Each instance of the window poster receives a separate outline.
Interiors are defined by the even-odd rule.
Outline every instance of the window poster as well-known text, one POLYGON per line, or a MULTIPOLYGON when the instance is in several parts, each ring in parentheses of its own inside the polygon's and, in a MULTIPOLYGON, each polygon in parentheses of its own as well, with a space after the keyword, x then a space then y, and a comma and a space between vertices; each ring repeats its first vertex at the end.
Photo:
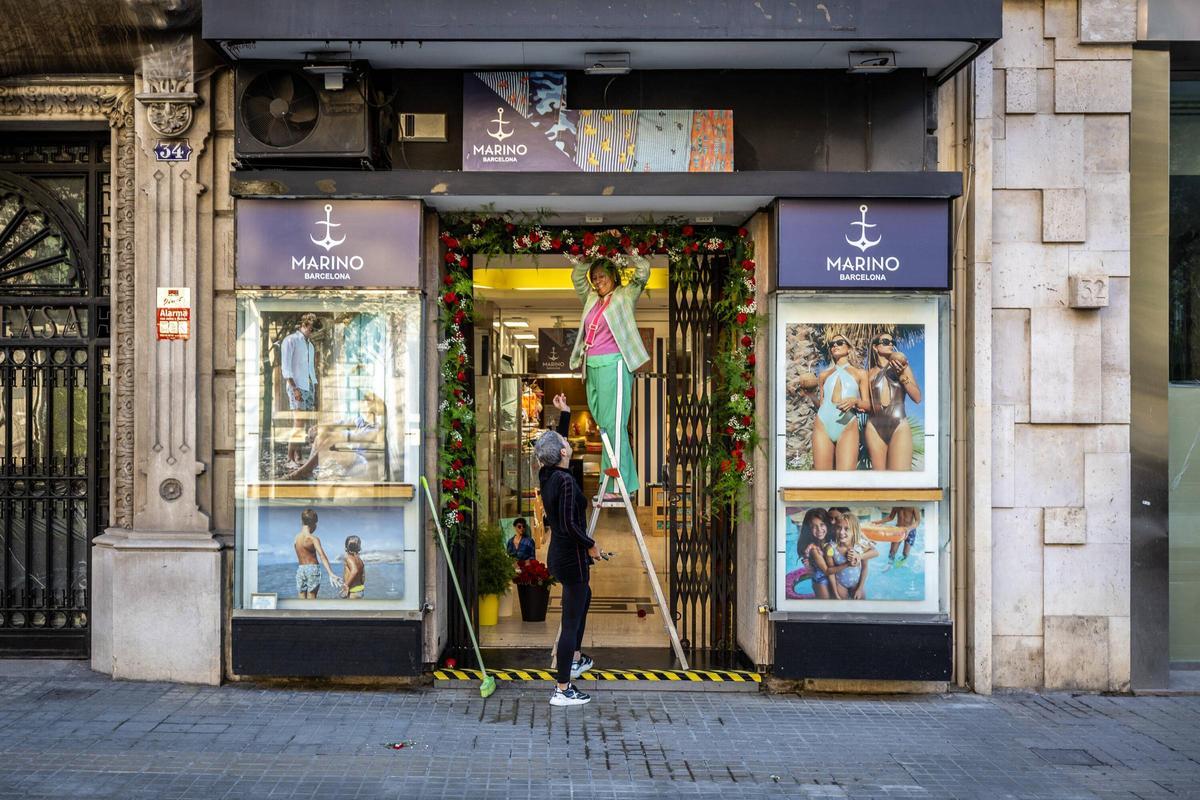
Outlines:
POLYGON ((781 535, 777 538, 778 608, 786 610, 853 613, 872 612, 926 612, 938 610, 940 531, 937 503, 822 502, 818 503, 785 503, 781 508, 781 535))
POLYGON ((779 486, 803 488, 893 488, 938 486, 940 405, 939 298, 906 298, 881 296, 852 298, 781 297, 778 308, 777 343, 777 430, 781 438, 776 457, 779 486))
POLYGON ((416 606, 417 537, 405 537, 405 531, 419 529, 418 502, 414 495, 420 467, 419 299, 413 292, 301 291, 240 291, 238 295, 237 477, 238 527, 242 598, 258 593, 275 593, 279 608, 353 607, 406 608, 416 606))

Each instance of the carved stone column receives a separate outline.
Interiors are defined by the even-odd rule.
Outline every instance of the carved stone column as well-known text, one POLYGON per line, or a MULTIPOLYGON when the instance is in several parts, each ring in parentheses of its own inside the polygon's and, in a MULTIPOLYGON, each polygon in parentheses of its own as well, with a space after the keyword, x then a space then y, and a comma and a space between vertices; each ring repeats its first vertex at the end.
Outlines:
POLYGON ((132 512, 130 521, 94 541, 111 552, 94 560, 94 588, 107 607, 106 624, 94 637, 109 636, 105 647, 94 648, 93 668, 123 678, 219 684, 221 676, 221 545, 212 535, 209 516, 198 504, 197 480, 209 467, 200 457, 210 449, 199 440, 200 418, 211 409, 210 359, 200 359, 196 327, 211 317, 212 201, 212 158, 207 149, 212 114, 204 102, 211 88, 207 79, 194 86, 194 54, 191 39, 156 49, 144 58, 142 75, 135 78, 134 139, 133 155, 137 180, 134 196, 134 297, 131 332, 134 359, 132 512), (189 340, 157 340, 156 309, 158 287, 188 287, 192 294, 192 331, 189 340), (161 140, 185 141, 192 151, 185 161, 159 161, 154 150, 161 140))

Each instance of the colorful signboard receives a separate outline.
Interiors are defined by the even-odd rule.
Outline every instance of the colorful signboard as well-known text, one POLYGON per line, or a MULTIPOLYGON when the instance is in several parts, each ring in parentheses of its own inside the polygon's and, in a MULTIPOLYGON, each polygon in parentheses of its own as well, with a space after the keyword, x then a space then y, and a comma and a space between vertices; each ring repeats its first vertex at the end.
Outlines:
POLYGON ((894 289, 950 289, 950 216, 948 199, 859 199, 781 200, 778 204, 779 267, 778 282, 779 288, 894 289))
POLYGON ((470 171, 696 172, 728 172, 733 170, 733 125, 732 110, 605 109, 568 109, 566 103, 566 79, 562 72, 469 72, 464 77, 463 170, 470 171))
POLYGON ((419 286, 421 206, 417 200, 284 200, 239 200, 237 207, 237 260, 236 281, 238 286, 326 288, 360 287, 367 288, 398 288, 419 286))

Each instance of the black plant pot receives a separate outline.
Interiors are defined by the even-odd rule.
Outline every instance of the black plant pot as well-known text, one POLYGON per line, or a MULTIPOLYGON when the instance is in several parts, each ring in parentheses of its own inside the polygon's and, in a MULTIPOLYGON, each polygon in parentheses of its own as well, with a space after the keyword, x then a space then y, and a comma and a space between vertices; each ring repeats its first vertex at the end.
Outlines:
POLYGON ((545 621, 550 595, 550 589, 546 586, 524 585, 518 583, 517 588, 522 620, 526 622, 540 622, 545 621))

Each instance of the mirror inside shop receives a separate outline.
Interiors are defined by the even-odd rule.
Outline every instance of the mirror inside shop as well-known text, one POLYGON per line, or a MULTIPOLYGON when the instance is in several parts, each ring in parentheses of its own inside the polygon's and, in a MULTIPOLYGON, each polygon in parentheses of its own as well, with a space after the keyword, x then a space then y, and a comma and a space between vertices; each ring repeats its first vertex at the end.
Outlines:
MULTIPOLYGON (((580 331, 583 301, 571 282, 571 264, 559 256, 492 258, 474 269, 477 316, 476 343, 477 462, 481 512, 479 570, 481 644, 487 648, 505 648, 507 661, 533 667, 548 667, 561 616, 561 585, 543 586, 551 533, 539 486, 539 463, 532 444, 545 430, 564 430, 573 451, 569 469, 590 501, 601 490, 603 441, 579 368, 570 369, 571 354, 580 331)), ((636 328, 650 359, 623 389, 635 471, 621 470, 629 486, 632 506, 652 567, 646 567, 626 505, 617 498, 599 510, 593 535, 601 552, 612 555, 592 566, 590 582, 592 593, 582 648, 657 648, 666 658, 670 641, 656 604, 650 569, 667 592, 667 510, 661 478, 666 446, 666 378, 663 367, 668 331, 668 271, 665 257, 652 259, 649 282, 636 307, 636 328)), ((589 501, 588 520, 593 520, 593 507, 589 501)), ((607 491, 618 494, 614 480, 607 491)))

